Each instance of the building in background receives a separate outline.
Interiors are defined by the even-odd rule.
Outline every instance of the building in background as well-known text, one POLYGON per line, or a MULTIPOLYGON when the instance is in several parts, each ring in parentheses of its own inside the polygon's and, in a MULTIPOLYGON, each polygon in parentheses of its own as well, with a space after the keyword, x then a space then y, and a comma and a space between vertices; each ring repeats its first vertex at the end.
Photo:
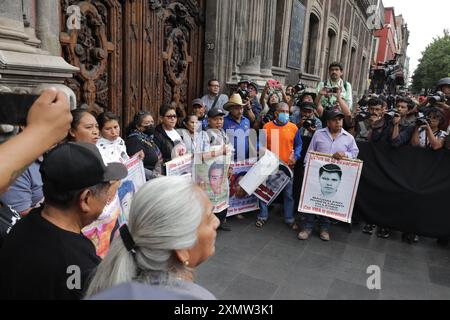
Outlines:
MULTIPOLYGON (((382 6, 382 2, 375 0, 158 0, 19 0, 0 2, 0 85, 9 90, 32 90, 41 84, 64 84, 74 92, 77 105, 98 113, 104 110, 111 110, 120 116, 124 126, 138 110, 148 110, 156 117, 161 104, 171 104, 180 109, 189 109, 191 101, 205 93, 207 79, 216 78, 221 82, 223 93, 230 93, 237 81, 248 76, 262 87, 268 79, 275 78, 286 84, 296 84, 300 80, 311 87, 328 78, 328 63, 337 60, 345 65, 345 79, 353 84, 355 97, 367 89, 372 53, 381 50, 373 38, 373 25, 382 24, 371 9, 382 6)), ((393 11, 387 14, 395 32, 396 24, 393 11)))

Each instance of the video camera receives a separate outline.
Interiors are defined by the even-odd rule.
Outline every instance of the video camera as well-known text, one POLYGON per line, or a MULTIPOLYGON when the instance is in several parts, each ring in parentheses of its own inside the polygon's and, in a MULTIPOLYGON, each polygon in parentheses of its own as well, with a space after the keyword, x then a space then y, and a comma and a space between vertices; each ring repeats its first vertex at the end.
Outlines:
POLYGON ((372 116, 370 112, 368 110, 367 103, 365 106, 361 106, 360 108, 360 112, 356 115, 356 120, 359 121, 364 121, 368 119, 372 116))
POLYGON ((429 96, 428 95, 428 100, 431 105, 435 105, 438 103, 445 103, 448 99, 449 101, 448 97, 446 97, 444 93, 440 91, 437 91, 437 92, 429 96))
POLYGON ((309 129, 314 129, 316 128, 316 124, 314 120, 315 119, 303 119, 304 121, 302 126, 303 128, 308 130, 309 129))
POLYGON ((249 91, 246 89, 240 88, 237 90, 237 94, 239 94, 243 102, 243 103, 247 103, 249 100, 249 91))
POLYGON ((427 125, 431 125, 431 121, 429 117, 425 116, 421 113, 420 113, 418 118, 416 120, 415 124, 418 128, 419 127, 427 125))
POLYGON ((397 109, 391 109, 389 110, 385 113, 385 117, 389 119, 392 119, 397 116, 401 116, 400 115, 397 109))

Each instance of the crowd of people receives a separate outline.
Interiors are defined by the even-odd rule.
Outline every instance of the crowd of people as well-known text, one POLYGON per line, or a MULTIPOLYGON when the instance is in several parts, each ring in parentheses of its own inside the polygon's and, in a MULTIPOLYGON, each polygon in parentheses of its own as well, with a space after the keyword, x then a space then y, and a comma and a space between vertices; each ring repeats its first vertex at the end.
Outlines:
MULTIPOLYGON (((17 136, 0 145, 0 157, 3 164, 0 170, 1 208, 2 216, 10 216, 11 227, 1 232, 0 267, 0 298, 79 299, 85 297, 123 297, 137 287, 149 297, 167 296, 172 288, 178 297, 193 297, 214 298, 207 291, 192 284, 193 270, 214 253, 216 230, 230 231, 226 209, 214 214, 210 200, 194 182, 182 177, 165 177, 165 163, 187 154, 206 154, 218 148, 225 155, 231 151, 235 162, 243 161, 269 150, 294 171, 294 177, 283 190, 281 200, 286 226, 297 233, 300 240, 307 241, 318 223, 320 240, 330 241, 330 227, 333 221, 325 217, 302 213, 296 217, 305 165, 310 151, 332 155, 336 160, 357 159, 359 151, 357 142, 384 142, 396 147, 409 145, 436 150, 449 148, 450 92, 450 78, 442 79, 436 88, 448 98, 440 102, 421 96, 420 103, 411 96, 386 97, 382 95, 366 95, 354 105, 352 85, 343 79, 344 70, 341 63, 335 62, 329 66, 329 79, 320 83, 317 88, 308 88, 301 84, 284 88, 278 81, 269 80, 258 97, 260 86, 249 79, 242 79, 229 97, 220 92, 220 82, 214 79, 208 81, 208 94, 193 101, 185 118, 178 119, 177 109, 169 104, 160 107, 158 120, 146 111, 138 112, 121 135, 120 117, 108 111, 96 116, 82 108, 69 112, 67 99, 64 94, 51 89, 45 91, 30 110, 26 124, 17 136), (105 206, 116 194, 120 181, 128 174, 124 162, 136 155, 143 161, 147 183, 135 196, 131 206, 128 223, 120 227, 119 235, 113 239, 109 253, 102 262, 97 256, 92 244, 80 231, 99 217, 105 206), (70 283, 71 275, 79 269, 81 279, 70 283)), ((255 226, 262 229, 269 220, 269 207, 262 200, 255 226)), ((323 176, 343 175, 338 166, 326 166, 320 170, 323 176)), ((391 230, 379 225, 376 236, 388 238, 391 230)), ((371 235, 377 226, 366 224, 362 231, 371 235)), ((238 185, 235 194, 246 194, 238 185)), ((418 241, 417 235, 404 234, 409 238, 418 241)), ((228 179, 225 173, 220 179, 228 179)))

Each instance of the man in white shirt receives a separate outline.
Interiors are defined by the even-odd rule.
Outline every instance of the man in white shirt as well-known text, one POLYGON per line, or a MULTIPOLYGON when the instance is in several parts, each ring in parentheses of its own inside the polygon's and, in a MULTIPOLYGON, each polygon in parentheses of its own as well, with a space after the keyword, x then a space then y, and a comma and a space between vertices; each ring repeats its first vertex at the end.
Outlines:
POLYGON ((208 81, 208 94, 203 97, 202 98, 206 108, 206 113, 208 113, 211 109, 216 108, 223 109, 224 106, 229 100, 228 96, 224 94, 220 94, 220 84, 218 80, 214 79, 208 81))

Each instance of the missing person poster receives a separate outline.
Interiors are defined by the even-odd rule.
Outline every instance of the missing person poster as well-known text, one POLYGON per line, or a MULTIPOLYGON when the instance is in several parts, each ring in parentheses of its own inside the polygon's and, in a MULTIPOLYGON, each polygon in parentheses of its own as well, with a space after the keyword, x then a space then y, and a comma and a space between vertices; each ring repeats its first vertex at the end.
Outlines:
POLYGON ((181 157, 175 158, 175 159, 171 161, 166 163, 166 175, 169 176, 192 176, 193 156, 192 154, 188 154, 186 155, 181 157))
POLYGON ((273 202, 284 189, 293 177, 293 173, 287 165, 280 161, 279 168, 275 173, 269 176, 266 181, 262 184, 255 190, 254 195, 264 202, 268 207, 273 202))
POLYGON ((240 188, 239 183, 255 164, 258 160, 255 158, 244 161, 231 164, 232 171, 232 175, 230 181, 230 196, 228 213, 228 217, 240 214, 254 211, 259 209, 259 202, 257 197, 253 195, 248 196, 245 192, 243 198, 239 193, 240 188))
POLYGON ((133 157, 124 163, 128 170, 128 176, 122 180, 116 196, 106 205, 102 213, 98 219, 90 225, 84 228, 82 231, 85 236, 91 240, 96 248, 97 255, 102 258, 105 257, 109 249, 110 244, 114 237, 113 234, 117 227, 127 222, 132 199, 134 195, 146 182, 144 168, 142 160, 137 157, 133 157))
POLYGON ((363 165, 363 162, 359 160, 334 160, 331 155, 327 155, 316 153, 311 153, 305 169, 305 173, 298 211, 301 212, 324 216, 347 223, 351 223, 354 205, 363 165))
POLYGON ((213 206, 213 213, 219 213, 229 208, 229 186, 228 173, 231 161, 231 153, 228 154, 210 158, 196 157, 193 169, 193 173, 194 180, 207 194, 213 206))

